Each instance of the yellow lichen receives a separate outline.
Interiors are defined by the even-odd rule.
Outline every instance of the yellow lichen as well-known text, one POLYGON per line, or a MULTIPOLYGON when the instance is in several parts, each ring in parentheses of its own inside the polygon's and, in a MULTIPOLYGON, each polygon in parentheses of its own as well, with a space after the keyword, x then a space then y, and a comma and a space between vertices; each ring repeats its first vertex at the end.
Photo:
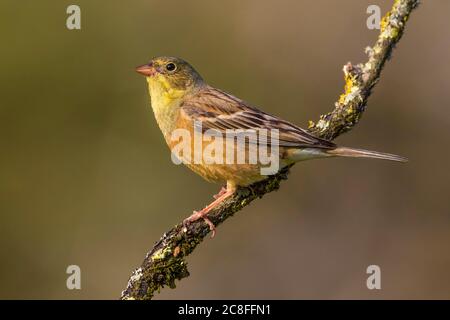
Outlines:
POLYGON ((344 93, 340 95, 339 100, 339 104, 344 104, 347 100, 348 102, 348 97, 351 95, 354 90, 355 83, 354 79, 350 74, 346 74, 345 76, 345 80, 344 93))
POLYGON ((392 16, 391 18, 392 12, 398 11, 397 10, 397 8, 400 3, 399 1, 396 1, 392 10, 392 11, 388 12, 382 19, 380 23, 380 34, 382 38, 396 39, 399 36, 400 32, 398 26, 407 21, 408 17, 408 15, 404 16, 402 20, 403 21, 398 21, 393 18, 393 21, 391 21, 392 16))
POLYGON ((349 106, 346 110, 346 112, 349 116, 350 115, 353 113, 354 113, 355 109, 354 110, 353 106, 349 106))
POLYGON ((389 24, 390 16, 390 12, 388 12, 382 19, 380 23, 380 32, 383 33, 384 33, 389 24))
POLYGON ((170 255, 172 251, 170 247, 166 247, 166 248, 161 249, 155 252, 152 256, 152 260, 155 261, 164 259, 169 253, 170 255))

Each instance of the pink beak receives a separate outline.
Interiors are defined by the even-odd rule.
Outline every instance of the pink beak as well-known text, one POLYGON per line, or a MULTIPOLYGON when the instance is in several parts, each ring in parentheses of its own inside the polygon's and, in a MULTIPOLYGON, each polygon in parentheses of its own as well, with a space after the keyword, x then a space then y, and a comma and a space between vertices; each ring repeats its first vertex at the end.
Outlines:
POLYGON ((150 77, 148 76, 153 76, 156 72, 155 68, 153 67, 152 63, 148 64, 147 64, 136 67, 136 72, 137 72, 145 76, 150 77))

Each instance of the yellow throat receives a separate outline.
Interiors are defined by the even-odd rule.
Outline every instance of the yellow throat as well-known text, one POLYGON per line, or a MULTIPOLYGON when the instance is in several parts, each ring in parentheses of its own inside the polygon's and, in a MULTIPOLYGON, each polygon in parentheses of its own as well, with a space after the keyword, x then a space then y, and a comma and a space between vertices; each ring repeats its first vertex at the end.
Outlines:
POLYGON ((178 117, 179 106, 180 106, 183 96, 186 94, 186 90, 176 89, 171 87, 170 84, 164 77, 158 75, 154 77, 147 77, 148 87, 151 100, 151 104, 155 117, 160 128, 166 138, 173 130, 178 117))

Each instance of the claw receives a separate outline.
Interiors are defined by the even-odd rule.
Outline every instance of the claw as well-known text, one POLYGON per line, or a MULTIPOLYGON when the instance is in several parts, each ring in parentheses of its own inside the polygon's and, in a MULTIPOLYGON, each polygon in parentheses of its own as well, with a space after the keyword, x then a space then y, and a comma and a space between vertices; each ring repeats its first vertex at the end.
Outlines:
POLYGON ((215 226, 207 216, 209 212, 217 206, 223 201, 234 193, 235 189, 233 188, 225 188, 223 187, 218 194, 214 196, 215 200, 210 204, 203 209, 199 211, 194 211, 192 215, 187 218, 183 222, 183 224, 186 225, 195 221, 199 219, 203 219, 208 226, 211 232, 212 232, 211 237, 212 238, 215 236, 216 230, 215 226))
POLYGON ((211 238, 214 238, 216 233, 216 228, 214 224, 205 216, 204 218, 203 216, 203 220, 204 220, 207 225, 208 223, 209 228, 211 232, 211 238))
POLYGON ((212 232, 211 237, 212 238, 214 238, 216 231, 215 225, 212 222, 206 215, 207 215, 207 212, 203 211, 207 208, 204 209, 200 211, 193 211, 193 214, 187 218, 183 220, 183 225, 187 225, 199 219, 203 219, 207 225, 208 225, 211 232, 212 232))

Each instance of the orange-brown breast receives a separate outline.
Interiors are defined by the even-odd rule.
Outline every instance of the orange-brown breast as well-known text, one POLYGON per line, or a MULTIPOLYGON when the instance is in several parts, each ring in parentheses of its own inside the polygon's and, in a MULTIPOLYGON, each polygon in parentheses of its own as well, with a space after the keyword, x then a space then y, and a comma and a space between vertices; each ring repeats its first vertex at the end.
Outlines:
MULTIPOLYGON (((218 141, 214 142, 214 137, 210 139, 205 139, 205 135, 200 135, 199 131, 194 129, 194 124, 192 120, 184 115, 181 111, 176 123, 175 130, 185 130, 186 133, 189 133, 190 141, 190 149, 187 155, 183 153, 179 155, 185 165, 208 181, 212 182, 221 183, 230 182, 235 185, 241 186, 245 186, 265 178, 260 171, 261 167, 260 163, 254 164, 248 164, 249 154, 249 144, 242 145, 231 143, 224 136, 222 142, 222 148, 211 148, 210 144, 215 142, 218 146, 218 141), (213 150, 221 150, 223 154, 217 156, 222 159, 222 163, 210 163, 214 161, 208 155, 216 156, 215 152, 208 152, 213 150), (232 146, 233 164, 229 164, 225 163, 227 158, 227 147, 232 146), (237 151, 244 152, 246 161, 244 164, 237 164, 237 151), (193 158, 196 151, 200 153, 197 158, 193 158), (195 135, 199 135, 195 141, 194 137, 195 135), (245 148, 245 150, 237 150, 240 148, 245 148), (201 144, 197 143, 201 140, 201 144)), ((172 139, 172 135, 165 137, 169 147, 172 151, 181 141, 181 139, 172 139)), ((285 161, 281 161, 280 166, 286 165, 285 161)), ((281 155, 284 150, 279 150, 281 155)))

